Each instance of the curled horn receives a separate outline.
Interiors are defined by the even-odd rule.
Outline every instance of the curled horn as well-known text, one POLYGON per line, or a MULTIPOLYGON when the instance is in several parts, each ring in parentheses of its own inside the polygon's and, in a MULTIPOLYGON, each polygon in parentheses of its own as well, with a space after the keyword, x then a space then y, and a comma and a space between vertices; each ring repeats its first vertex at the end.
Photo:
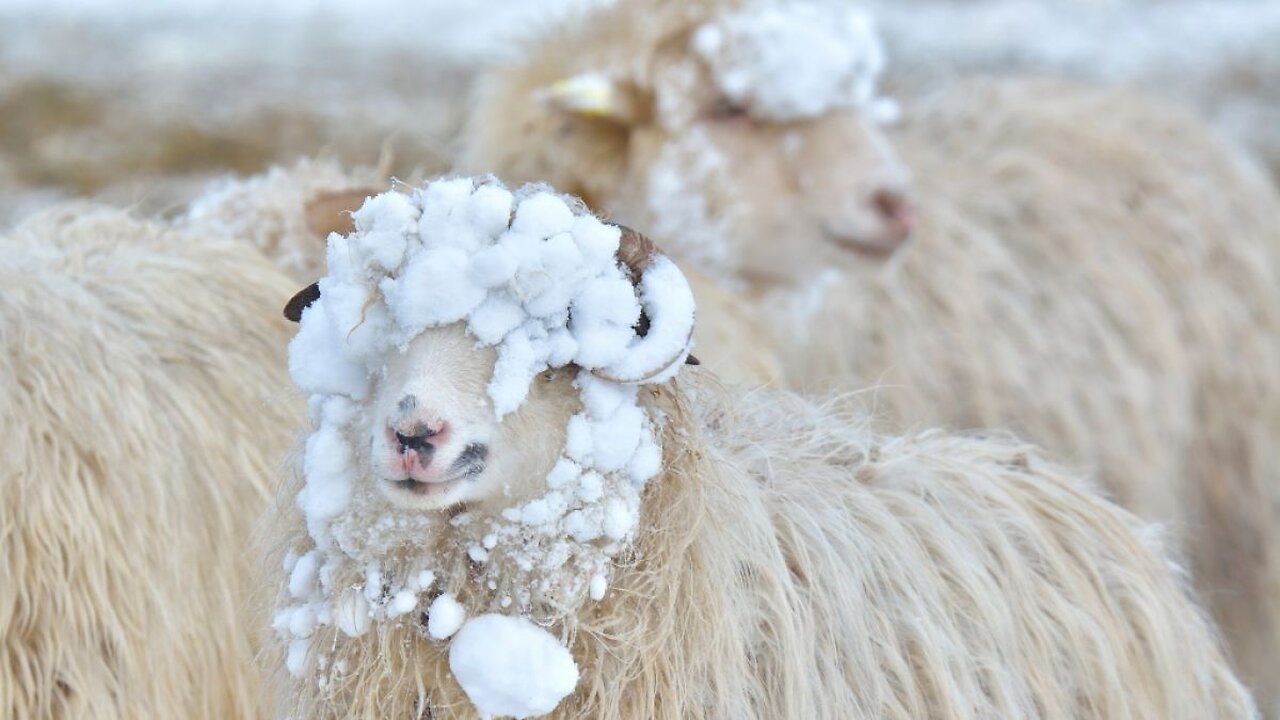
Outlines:
POLYGON ((659 272, 679 281, 676 286, 688 295, 688 303, 692 306, 692 293, 682 275, 653 242, 642 234, 620 224, 621 235, 617 258, 628 271, 641 296, 642 312, 636 328, 639 339, 633 343, 624 359, 608 367, 592 370, 593 375, 609 381, 635 384, 647 382, 665 374, 683 360, 686 364, 699 365, 699 361, 687 352, 694 332, 692 317, 672 317, 646 297, 645 279, 650 272, 659 272), (671 342, 673 338, 679 338, 678 345, 658 359, 645 362, 646 357, 653 354, 648 344, 671 342))
POLYGON ((305 309, 319 298, 321 294, 319 286, 319 281, 311 284, 294 295, 288 302, 283 311, 284 316, 289 320, 293 322, 300 322, 302 313, 305 309))

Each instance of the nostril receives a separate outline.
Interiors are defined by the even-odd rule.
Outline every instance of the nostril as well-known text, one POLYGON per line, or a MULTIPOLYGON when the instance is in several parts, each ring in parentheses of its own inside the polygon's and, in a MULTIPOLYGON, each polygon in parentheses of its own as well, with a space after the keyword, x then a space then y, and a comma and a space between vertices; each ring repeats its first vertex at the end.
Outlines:
POLYGON ((876 210, 885 220, 908 225, 911 221, 911 209, 909 201, 902 193, 886 190, 881 190, 874 193, 871 198, 872 203, 876 210))
POLYGON ((434 451, 434 446, 429 443, 428 439, 438 434, 438 432, 428 428, 422 434, 406 435, 395 431, 395 436, 400 446, 402 452, 409 450, 414 450, 420 453, 428 453, 434 451))

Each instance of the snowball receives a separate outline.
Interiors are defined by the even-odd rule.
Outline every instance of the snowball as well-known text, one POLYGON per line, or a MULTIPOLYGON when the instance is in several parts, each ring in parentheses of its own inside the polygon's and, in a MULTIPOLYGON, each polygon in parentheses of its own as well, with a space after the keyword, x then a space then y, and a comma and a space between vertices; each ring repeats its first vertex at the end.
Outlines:
POLYGON ((366 267, 371 270, 388 271, 398 268, 403 262, 408 246, 408 239, 401 233, 388 233, 371 234, 366 236, 364 245, 366 246, 365 261, 366 267))
POLYGON ((411 260, 400 277, 384 281, 382 288, 397 323, 412 335, 428 327, 451 323, 464 318, 485 299, 485 289, 471 281, 467 273, 469 258, 463 250, 451 247, 435 247, 424 250, 411 260))
POLYGON ((417 593, 411 590, 406 589, 398 592, 393 595, 390 602, 387 607, 387 613, 388 617, 395 617, 406 614, 414 610, 418 603, 417 593))
POLYGON ((513 195, 504 188, 491 184, 478 187, 467 201, 464 212, 464 217, 476 231, 484 235, 496 235, 508 227, 513 203, 513 195))
POLYGON ((434 584, 435 578, 435 573, 429 570, 425 570, 418 573, 412 580, 412 588, 418 590, 424 590, 429 588, 434 584))
POLYGON ((545 362, 540 359, 540 353, 526 332, 517 330, 510 333, 500 347, 498 360, 495 366, 493 376, 488 387, 488 393, 493 402, 495 414, 499 419, 518 408, 527 394, 530 383, 536 375, 546 369, 545 362))
POLYGON ((607 589, 607 580, 603 575, 597 574, 591 578, 589 593, 592 600, 597 601, 601 600, 604 596, 607 589))
POLYGON ((787 121, 816 117, 837 108, 860 108, 872 106, 876 99, 876 85, 885 63, 883 47, 868 15, 857 9, 826 3, 756 3, 726 15, 694 31, 692 50, 707 64, 715 83, 728 99, 747 108, 753 117, 765 120, 787 121))
POLYGON ((510 281, 514 276, 518 267, 516 258, 506 247, 495 245, 482 250, 472 257, 468 272, 472 281, 486 288, 497 287, 510 281))
POLYGON ((584 371, 578 375, 574 382, 579 391, 584 406, 591 417, 600 419, 612 417, 624 403, 634 404, 638 391, 635 386, 623 385, 601 379, 584 371))
POLYGON ((291 597, 298 599, 310 597, 314 593, 316 584, 318 565, 320 558, 319 552, 313 550, 297 559, 289 578, 288 589, 291 597))
POLYGON ((558 489, 577 479, 581 473, 581 468, 574 462, 566 458, 561 458, 556 464, 546 478, 548 486, 552 489, 558 489))
POLYGON ((577 492, 577 496, 585 503, 593 503, 601 499, 604 493, 604 480, 597 472, 589 472, 582 474, 577 492))
POLYGON ((623 540, 635 526, 636 514, 627 504, 616 498, 610 498, 605 507, 604 530, 609 537, 615 540, 623 540))
POLYGON ((327 539, 327 522, 345 510, 350 499, 352 490, 351 469, 351 451, 338 429, 330 425, 323 425, 307 439, 304 454, 303 468, 306 482, 295 500, 307 519, 309 531, 316 543, 323 546, 327 539))
POLYGON ((590 420, 583 414, 576 414, 570 418, 567 428, 566 449, 566 455, 571 459, 582 465, 586 465, 590 463, 593 450, 592 429, 590 420))
POLYGON ((376 233, 380 232, 402 234, 408 231, 415 225, 420 213, 418 208, 409 197, 397 192, 387 192, 367 198, 359 209, 352 213, 354 224, 357 231, 363 233, 376 233))
POLYGON ((591 429, 594 466, 604 472, 611 472, 623 469, 631 459, 639 445, 641 436, 647 426, 644 412, 634 404, 621 407, 612 417, 606 420, 593 422, 591 429))
POLYGON ((640 443, 627 466, 627 473, 633 482, 642 484, 658 474, 661 469, 661 451, 650 435, 647 433, 642 435, 640 443))
POLYGON ((322 308, 324 302, 323 297, 303 311, 299 331, 290 342, 288 348, 288 366, 290 375, 296 385, 306 393, 339 394, 362 400, 367 393, 369 375, 367 369, 346 359, 343 350, 343 339, 328 321, 322 308))
POLYGON ((554 277, 561 278, 568 278, 578 271, 583 263, 583 256, 571 234, 567 232, 562 232, 546 240, 540 249, 541 253, 541 266, 554 277))
POLYGON ((524 618, 486 613, 467 622, 452 641, 449 655, 450 669, 478 712, 483 716, 534 717, 551 713, 560 702, 574 690, 578 680, 578 669, 570 653, 551 634, 524 618))
POLYGON ((446 593, 439 596, 433 601, 428 610, 428 633, 432 638, 440 640, 448 638, 458 631, 466 618, 466 613, 464 609, 451 594, 446 593))
POLYGON ((615 255, 618 249, 621 235, 621 230, 617 226, 608 225, 591 215, 583 215, 575 218, 571 227, 571 233, 589 270, 598 271, 613 264, 615 255))
POLYGON ((561 198, 549 192, 539 192, 524 199, 517 208, 511 226, 512 231, 541 238, 546 238, 556 234, 570 230, 574 223, 574 214, 561 198))
POLYGON ((525 313, 521 305, 505 293, 491 293, 487 299, 472 313, 468 321, 468 329, 483 345, 498 345, 506 335, 523 323, 525 319, 525 313))

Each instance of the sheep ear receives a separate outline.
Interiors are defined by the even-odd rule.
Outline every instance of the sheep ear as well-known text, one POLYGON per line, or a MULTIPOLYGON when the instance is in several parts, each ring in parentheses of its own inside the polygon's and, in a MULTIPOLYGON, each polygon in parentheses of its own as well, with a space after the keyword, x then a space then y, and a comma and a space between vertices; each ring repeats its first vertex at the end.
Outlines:
POLYGON ((286 318, 293 322, 300 322, 303 311, 310 305, 319 298, 321 294, 319 286, 319 282, 315 282, 305 288, 297 293, 289 300, 284 309, 283 313, 286 318))
POLYGON ((537 91, 536 97, 558 111, 583 118, 605 120, 628 126, 640 125, 651 117, 652 103, 647 93, 632 83, 613 79, 597 72, 588 72, 559 80, 537 91))
POLYGON ((382 190, 371 188, 358 188, 350 190, 320 193, 312 197, 305 205, 304 212, 306 226, 313 235, 323 240, 331 233, 336 232, 343 235, 351 233, 355 228, 351 213, 359 209, 368 197, 379 194, 382 190))

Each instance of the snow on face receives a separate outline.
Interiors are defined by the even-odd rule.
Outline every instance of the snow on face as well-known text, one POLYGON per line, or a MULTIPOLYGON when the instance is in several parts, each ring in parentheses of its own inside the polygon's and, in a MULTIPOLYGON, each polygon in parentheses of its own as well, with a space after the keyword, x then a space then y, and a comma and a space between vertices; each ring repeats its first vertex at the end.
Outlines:
MULTIPOLYGON (((588 214, 576 202, 538 185, 512 192, 491 179, 456 178, 433 182, 411 194, 387 193, 369 199, 354 215, 355 231, 348 236, 330 235, 320 297, 302 313, 299 332, 290 345, 290 372, 296 384, 309 395, 314 431, 307 440, 302 466, 305 484, 296 499, 315 547, 291 562, 287 605, 277 613, 274 627, 290 644, 288 671, 300 677, 308 672, 310 639, 318 627, 331 625, 350 637, 364 636, 374 622, 413 622, 428 608, 425 637, 443 643, 458 631, 468 612, 451 594, 428 593, 445 567, 424 556, 411 569, 390 555, 403 539, 394 528, 454 533, 475 568, 463 580, 490 590, 496 606, 522 612, 551 597, 558 606, 604 597, 612 559, 634 536, 644 484, 661 469, 655 419, 638 403, 638 384, 664 382, 680 369, 689 350, 694 308, 689 286, 673 262, 654 257, 636 282, 617 259, 621 232, 588 214), (563 388, 576 391, 582 408, 569 419, 562 456, 545 478, 544 491, 520 498, 499 514, 459 513, 446 520, 437 511, 458 501, 397 498, 385 478, 371 477, 369 429, 384 430, 378 408, 402 396, 390 367, 416 368, 413 357, 449 327, 463 328, 476 345, 497 350, 484 398, 494 412, 486 422, 497 425, 527 402, 531 381, 545 370, 576 365, 576 378, 563 388), (373 482, 389 501, 380 518, 352 499, 373 482), (336 584, 334 573, 357 562, 363 582, 336 584), (644 336, 635 329, 643 313, 650 320, 644 336), (376 538, 391 527, 385 546, 376 538)), ((469 673, 473 687, 489 687, 472 698, 482 712, 542 714, 573 689, 577 673, 566 651, 555 644, 573 672, 571 681, 562 661, 549 662, 557 677, 544 677, 516 663, 524 680, 542 688, 536 692, 504 691, 515 681, 490 668, 488 680, 469 673), (510 705, 514 698, 539 697, 537 713, 510 705)), ((545 656, 551 651, 518 644, 531 636, 510 617, 485 621, 513 632, 510 652, 545 656)), ((450 362, 430 364, 432 378, 448 374, 450 362)), ((519 448, 497 447, 494 452, 521 453, 519 448)))
POLYGON ((890 105, 876 97, 876 85, 885 63, 884 51, 869 16, 858 10, 829 2, 782 3, 765 1, 753 4, 700 27, 693 36, 693 51, 706 63, 718 88, 729 100, 746 108, 752 116, 760 120, 787 121, 816 117, 836 109, 867 108, 880 117, 888 113, 890 105))

